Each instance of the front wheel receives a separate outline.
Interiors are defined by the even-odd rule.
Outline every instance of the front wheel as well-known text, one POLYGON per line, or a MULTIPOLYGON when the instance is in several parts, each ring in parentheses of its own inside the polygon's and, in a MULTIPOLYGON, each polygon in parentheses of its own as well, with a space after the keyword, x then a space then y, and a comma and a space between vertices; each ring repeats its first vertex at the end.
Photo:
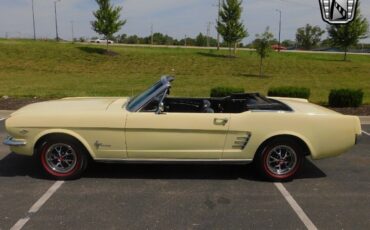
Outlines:
POLYGON ((257 154, 256 161, 257 165, 262 175, 266 178, 273 181, 285 181, 293 179, 300 170, 302 168, 304 157, 302 149, 300 145, 292 140, 288 139, 279 138, 268 143, 263 147, 261 152, 257 154))
POLYGON ((84 170, 86 169, 88 160, 87 155, 84 149, 81 144, 74 140, 69 138, 55 138, 51 139, 47 139, 41 148, 39 152, 39 158, 42 167, 49 177, 59 180, 67 180, 79 178, 84 170))

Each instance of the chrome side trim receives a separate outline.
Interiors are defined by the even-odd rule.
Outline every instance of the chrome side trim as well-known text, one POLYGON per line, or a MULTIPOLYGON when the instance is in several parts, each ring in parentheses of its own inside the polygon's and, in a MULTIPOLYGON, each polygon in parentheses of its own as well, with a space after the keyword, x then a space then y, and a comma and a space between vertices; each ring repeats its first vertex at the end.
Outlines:
POLYGON ((28 143, 24 140, 20 139, 15 139, 12 137, 8 136, 3 142, 4 145, 12 146, 17 147, 22 146, 24 146, 28 143))
POLYGON ((253 161, 252 159, 112 159, 99 158, 95 159, 96 162, 111 163, 115 163, 134 164, 245 164, 249 163, 253 161))
POLYGON ((292 113, 295 111, 291 111, 277 110, 249 110, 252 112, 264 112, 279 113, 292 113))

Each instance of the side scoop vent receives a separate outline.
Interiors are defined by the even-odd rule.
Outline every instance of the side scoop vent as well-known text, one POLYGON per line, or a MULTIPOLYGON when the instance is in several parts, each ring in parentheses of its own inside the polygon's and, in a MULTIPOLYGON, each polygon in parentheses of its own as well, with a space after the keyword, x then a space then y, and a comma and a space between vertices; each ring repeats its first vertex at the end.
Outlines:
POLYGON ((234 149, 238 149, 243 150, 246 146, 248 143, 250 139, 251 135, 252 134, 248 133, 244 136, 237 137, 235 141, 233 146, 231 147, 234 149))

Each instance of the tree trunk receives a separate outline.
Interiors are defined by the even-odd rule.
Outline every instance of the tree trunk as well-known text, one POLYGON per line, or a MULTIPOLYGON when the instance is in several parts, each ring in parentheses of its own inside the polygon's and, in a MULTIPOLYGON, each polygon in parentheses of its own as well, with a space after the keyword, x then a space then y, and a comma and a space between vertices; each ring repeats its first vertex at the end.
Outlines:
POLYGON ((231 43, 228 43, 229 49, 229 57, 233 56, 232 55, 232 50, 231 52, 232 47, 231 49, 231 43))
POLYGON ((234 56, 236 56, 237 44, 237 42, 235 42, 234 45, 234 56))
POLYGON ((348 49, 346 47, 345 50, 343 61, 346 61, 347 59, 347 55, 348 49))
POLYGON ((260 61, 260 77, 264 76, 263 75, 262 70, 263 59, 261 56, 260 61))
POLYGON ((108 39, 106 39, 106 50, 108 54, 109 49, 108 45, 109 45, 108 39))

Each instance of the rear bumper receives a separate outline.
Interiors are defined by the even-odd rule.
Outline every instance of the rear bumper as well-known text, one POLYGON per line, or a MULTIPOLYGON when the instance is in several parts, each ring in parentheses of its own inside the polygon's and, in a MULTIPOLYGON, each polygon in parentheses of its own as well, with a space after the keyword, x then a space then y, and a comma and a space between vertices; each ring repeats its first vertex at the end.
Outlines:
POLYGON ((21 139, 16 139, 10 136, 8 136, 3 142, 4 145, 9 145, 7 146, 16 147, 24 146, 28 143, 25 140, 21 139))

